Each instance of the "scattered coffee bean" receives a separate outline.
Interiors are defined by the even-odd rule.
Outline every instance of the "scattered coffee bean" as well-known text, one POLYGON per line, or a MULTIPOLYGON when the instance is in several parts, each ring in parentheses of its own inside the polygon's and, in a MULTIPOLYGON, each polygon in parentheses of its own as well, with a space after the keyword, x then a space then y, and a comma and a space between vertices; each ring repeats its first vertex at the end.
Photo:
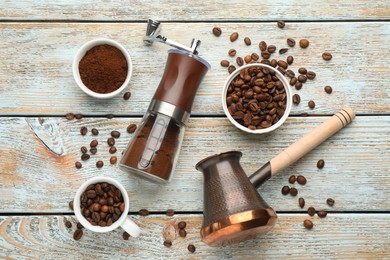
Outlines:
POLYGON ((304 75, 299 75, 297 79, 298 79, 299 82, 304 83, 307 81, 307 77, 304 75))
POLYGON ((298 201, 299 203, 300 208, 303 208, 305 206, 305 202, 304 198, 300 197, 298 201))
POLYGON ((322 159, 320 159, 317 163, 317 167, 318 169, 322 169, 324 167, 325 163, 326 162, 322 159))
POLYGON ((65 222, 65 226, 68 228, 71 228, 72 227, 72 223, 68 220, 65 222))
POLYGON ((123 96, 124 101, 125 100, 129 100, 131 96, 131 92, 125 92, 123 96))
POLYGON ((298 191, 295 187, 294 187, 293 186, 290 190, 290 195, 295 197, 296 195, 297 197, 298 191))
POLYGON ((278 60, 277 65, 278 63, 278 66, 283 68, 286 69, 287 69, 288 65, 288 63, 282 60, 278 60))
POLYGON ((173 216, 175 213, 173 209, 169 209, 166 211, 166 215, 169 216, 173 216))
POLYGON ((300 102, 300 98, 299 94, 294 94, 292 98, 293 99, 293 103, 296 105, 298 105, 300 102))
POLYGON ((85 136, 87 134, 88 130, 86 127, 81 127, 80 130, 81 135, 85 136))
POLYGON ((99 131, 95 128, 94 127, 91 131, 92 135, 96 135, 95 136, 99 134, 99 131))
POLYGON ((109 148, 109 153, 112 154, 116 153, 117 150, 115 146, 113 146, 109 148))
POLYGON ((306 39, 301 39, 299 43, 301 48, 307 48, 309 45, 309 41, 306 39))
POLYGON ((85 161, 89 159, 90 157, 90 155, 88 154, 82 154, 81 156, 81 160, 85 161))
POLYGON ((306 75, 307 73, 307 69, 305 68, 299 68, 298 71, 300 74, 306 75))
POLYGON ((308 229, 312 229, 313 227, 313 222, 311 220, 307 219, 303 222, 305 228, 308 229))
POLYGON ((233 32, 230 36, 230 41, 233 42, 237 40, 239 36, 240 35, 236 32, 233 32))
POLYGON ((118 131, 112 131, 111 134, 111 136, 115 138, 119 138, 120 136, 120 132, 118 131))
POLYGON ((233 73, 236 69, 236 68, 234 65, 230 65, 228 68, 228 70, 229 74, 233 73))
POLYGON ((312 100, 311 99, 308 103, 308 105, 310 109, 314 109, 315 107, 315 102, 312 100))
POLYGON ((67 120, 73 120, 74 118, 74 114, 72 113, 67 113, 65 116, 67 120))
POLYGON ((294 184, 296 180, 296 176, 295 175, 291 175, 289 178, 289 182, 290 184, 294 184))
POLYGON ((301 89, 303 85, 301 81, 300 83, 299 81, 295 84, 295 88, 296 90, 300 90, 301 89))
POLYGON ((96 154, 97 152, 97 148, 95 147, 91 147, 90 150, 91 155, 92 154, 96 154))
POLYGON ((269 59, 271 55, 270 52, 266 51, 265 51, 261 52, 261 54, 262 58, 267 59, 269 59))
POLYGON ((274 53, 276 50, 276 46, 274 45, 270 45, 267 47, 267 51, 270 53, 274 53))
POLYGON ((111 137, 107 139, 107 143, 110 147, 111 146, 115 145, 115 139, 112 137, 111 137))
POLYGON ((277 70, 283 75, 285 75, 286 74, 286 70, 282 67, 278 67, 277 70))
POLYGON ((277 21, 277 26, 280 28, 284 28, 285 26, 285 22, 281 20, 279 21, 277 21))
POLYGON ((106 118, 111 119, 115 116, 112 114, 108 114, 107 113, 106 118))
POLYGON ((260 41, 259 46, 260 51, 262 52, 267 50, 267 43, 264 41, 260 41))
POLYGON ((84 146, 83 145, 80 149, 83 154, 88 152, 88 149, 84 146))
POLYGON ((321 218, 325 218, 327 216, 327 212, 323 210, 319 211, 318 210, 317 215, 321 218))
POLYGON ((139 213, 138 211, 139 215, 144 216, 148 216, 149 215, 149 211, 146 209, 141 209, 140 211, 139 209, 139 213))
MULTIPOLYGON (((286 69, 286 75, 291 78, 290 81, 291 84, 291 79, 294 78, 295 78, 295 74, 292 70, 288 69, 287 71, 286 69)), ((293 81, 294 84, 292 84, 293 86, 296 82, 296 78, 294 83, 293 81)))
POLYGON ((251 41, 249 37, 245 37, 244 40, 244 42, 247 46, 251 45, 251 41))
POLYGON ((171 247, 172 246, 172 242, 169 240, 165 240, 163 243, 164 246, 167 247, 171 247))
POLYGON ((283 48, 279 50, 279 54, 283 54, 287 52, 288 50, 288 48, 283 48))
POLYGON ((286 60, 289 65, 291 65, 292 64, 294 60, 293 56, 288 56, 286 60))
POLYGON ((276 59, 272 59, 270 63, 271 66, 275 68, 277 65, 277 60, 276 59))
POLYGON ((186 237, 187 233, 185 229, 180 229, 179 232, 180 237, 186 237))
POLYGON ((83 231, 80 229, 76 229, 73 235, 73 239, 76 240, 82 239, 81 238, 83 235, 83 231))
POLYGON ((115 156, 111 156, 110 161, 111 164, 116 164, 117 162, 117 157, 115 156))
POLYGON ((196 247, 192 244, 189 244, 187 248, 189 252, 194 253, 196 251, 196 247))
POLYGON ((247 63, 247 64, 251 62, 252 60, 252 59, 251 55, 246 55, 244 58, 245 63, 247 63))
POLYGON ((307 79, 312 80, 316 77, 316 73, 312 71, 308 71, 306 75, 307 79))
POLYGON ((228 55, 232 57, 234 57, 236 54, 237 53, 235 49, 231 49, 228 51, 228 55))
POLYGON ((83 117, 83 115, 81 114, 75 114, 75 118, 78 119, 82 119, 83 117))
POLYGON ((181 229, 187 228, 186 227, 187 223, 184 221, 180 221, 178 224, 178 228, 181 229))
POLYGON ((259 55, 257 53, 253 53, 252 52, 251 57, 253 61, 257 61, 259 59, 259 55))
POLYGON ((328 198, 326 202, 329 206, 333 207, 335 203, 335 200, 331 198, 328 198))
POLYGON ((90 143, 90 147, 96 147, 98 145, 98 141, 95 139, 96 140, 92 140, 90 143))
POLYGON ((236 60, 236 62, 238 66, 242 66, 244 63, 244 61, 242 57, 237 57, 236 60))
POLYGON ((98 168, 102 168, 104 165, 103 161, 100 160, 96 162, 96 167, 98 168))
POLYGON ((78 169, 82 168, 82 164, 81 163, 77 161, 76 163, 75 161, 75 167, 78 169))
POLYGON ((288 195, 286 194, 290 193, 290 187, 288 186, 283 186, 281 191, 283 195, 288 195))
POLYGON ((122 236, 124 240, 128 240, 130 238, 130 234, 129 234, 126 232, 125 231, 122 235, 122 236))
POLYGON ((297 178, 297 182, 301 185, 305 185, 307 181, 305 177, 301 175, 300 174, 297 178))
POLYGON ((325 86, 324 89, 326 93, 331 94, 332 92, 332 87, 330 86, 325 86))
POLYGON ((73 210, 74 210, 73 204, 74 206, 74 202, 72 199, 71 202, 70 200, 68 204, 70 209, 73 210))
POLYGON ((291 77, 290 81, 290 85, 293 86, 297 83, 297 78, 295 77, 291 77))
POLYGON ((293 47, 294 47, 296 43, 294 39, 290 38, 288 38, 287 41, 288 46, 293 47))
POLYGON ((223 67, 228 67, 230 63, 229 62, 228 60, 221 60, 220 65, 223 67))
POLYGON ((308 210, 308 215, 313 216, 314 216, 316 211, 314 207, 309 207, 308 210))
POLYGON ((332 58, 332 54, 328 52, 325 52, 322 54, 322 58, 327 61, 331 60, 332 58))
POLYGON ((79 222, 78 221, 76 225, 77 229, 83 229, 84 228, 82 224, 79 222))

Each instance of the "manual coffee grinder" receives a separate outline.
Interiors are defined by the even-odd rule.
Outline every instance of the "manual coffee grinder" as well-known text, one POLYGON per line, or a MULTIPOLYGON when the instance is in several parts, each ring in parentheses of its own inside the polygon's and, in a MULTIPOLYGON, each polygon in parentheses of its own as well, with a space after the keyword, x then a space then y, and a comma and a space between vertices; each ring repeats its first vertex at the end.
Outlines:
POLYGON ((178 157, 184 135, 185 125, 190 115, 191 109, 196 92, 204 76, 210 68, 210 64, 206 61, 198 56, 197 49, 201 42, 197 39, 193 39, 190 47, 174 42, 159 34, 161 27, 159 22, 154 20, 149 19, 148 21, 146 34, 143 40, 146 45, 152 45, 155 41, 167 44, 175 48, 168 51, 168 57, 163 75, 159 85, 150 103, 149 107, 128 146, 121 160, 119 165, 121 169, 127 172, 134 173, 158 182, 169 182, 172 177, 178 157))

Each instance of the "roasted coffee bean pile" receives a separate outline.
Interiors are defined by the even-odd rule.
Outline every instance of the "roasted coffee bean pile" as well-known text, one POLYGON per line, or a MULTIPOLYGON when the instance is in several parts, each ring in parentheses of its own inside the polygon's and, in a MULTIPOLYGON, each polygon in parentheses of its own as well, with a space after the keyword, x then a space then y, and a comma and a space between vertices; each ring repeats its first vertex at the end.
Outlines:
POLYGON ((124 211, 125 207, 124 199, 120 190, 114 185, 107 183, 103 182, 89 185, 86 189, 81 195, 80 200, 81 205, 80 206, 82 215, 93 225, 98 225, 102 227, 109 226, 118 220, 124 211))
POLYGON ((278 122, 285 112, 286 106, 286 95, 284 85, 275 74, 275 72, 259 66, 260 67, 253 67, 241 70, 239 75, 234 78, 228 87, 226 101, 230 115, 240 124, 247 127, 252 130, 265 128, 269 127, 278 122))

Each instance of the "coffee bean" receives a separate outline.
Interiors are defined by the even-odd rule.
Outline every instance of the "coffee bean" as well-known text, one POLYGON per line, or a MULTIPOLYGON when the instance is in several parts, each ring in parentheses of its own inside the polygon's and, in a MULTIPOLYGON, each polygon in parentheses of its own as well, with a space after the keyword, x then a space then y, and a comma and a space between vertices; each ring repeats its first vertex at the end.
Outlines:
POLYGON ((77 241, 77 240, 81 239, 81 238, 83 235, 83 231, 80 229, 76 229, 73 235, 73 239, 77 241))
POLYGON ((276 59, 272 59, 270 63, 271 63, 271 66, 275 68, 277 65, 277 60, 276 59))
POLYGON ((307 69, 305 68, 299 68, 298 71, 300 74, 306 75, 307 73, 307 69))
POLYGON ((109 153, 112 154, 116 153, 117 150, 116 147, 112 146, 111 148, 110 146, 109 153))
POLYGON ((252 60, 252 59, 251 55, 246 55, 244 58, 245 63, 247 63, 247 64, 251 62, 252 60))
POLYGON ((83 145, 80 149, 80 150, 83 154, 88 152, 88 149, 84 146, 83 145))
POLYGON ((131 92, 125 92, 123 96, 124 101, 125 100, 129 100, 131 96, 131 92))
POLYGON ((294 184, 296 180, 296 176, 295 175, 291 175, 289 178, 289 180, 288 180, 290 184, 294 184))
POLYGON ((302 82, 297 82, 295 85, 295 89, 298 90, 300 90, 302 87, 303 86, 302 82))
POLYGON ((74 114, 72 113, 67 113, 65 116, 67 120, 73 120, 74 118, 74 114))
POLYGON ((234 65, 230 65, 228 68, 228 70, 229 74, 233 73, 236 69, 236 68, 234 65))
POLYGON ((297 197, 298 191, 295 187, 294 187, 293 186, 290 190, 290 195, 295 197, 296 195, 297 197))
POLYGON ((80 130, 81 135, 85 136, 87 134, 88 130, 86 127, 81 127, 80 130))
POLYGON ((149 211, 146 209, 141 209, 141 211, 140 209, 138 213, 140 214, 138 215, 145 216, 149 215, 149 211))
POLYGON ((326 162, 322 159, 320 159, 317 163, 317 167, 318 169, 322 169, 324 167, 325 163, 326 162))
POLYGON ((331 94, 332 92, 332 87, 330 86, 325 86, 324 89, 326 93, 331 94))
POLYGON ((72 199, 71 202, 70 200, 68 204, 70 209, 73 210, 74 210, 73 204, 74 206, 74 202, 72 199))
POLYGON ((276 46, 274 45, 270 45, 267 47, 267 51, 270 53, 274 53, 276 50, 276 46))
POLYGON ((78 221, 76 225, 77 229, 83 229, 84 228, 82 224, 79 222, 78 221))
POLYGON ((267 50, 267 43, 264 41, 260 41, 259 46, 260 51, 262 52, 267 50))
POLYGON ((313 227, 313 222, 311 220, 307 219, 303 222, 305 228, 308 229, 312 229, 313 227))
POLYGON ((283 195, 288 195, 286 194, 290 193, 290 187, 286 186, 283 186, 281 191, 283 195))
POLYGON ((106 118, 111 119, 115 116, 112 114, 108 114, 107 113, 106 118))
POLYGON ((308 103, 308 105, 310 109, 314 109, 315 107, 315 102, 312 100, 311 99, 308 103))
POLYGON ((83 115, 81 114, 75 114, 75 118, 78 119, 82 119, 83 117, 83 115))
POLYGON ((90 147, 96 147, 98 145, 98 141, 96 140, 92 140, 90 144, 90 147))
POLYGON ((322 58, 327 61, 331 60, 332 58, 332 54, 328 52, 325 52, 322 54, 322 58))
POLYGON ((221 60, 220 65, 223 67, 228 67, 230 63, 229 62, 228 60, 221 60))
POLYGON ((181 229, 187 228, 186 227, 187 223, 184 221, 180 221, 178 224, 178 228, 181 229))
POLYGON ((259 55, 257 53, 253 53, 252 52, 251 57, 253 61, 257 61, 259 59, 259 55))
POLYGON ((237 53, 235 49, 231 49, 228 51, 228 55, 232 57, 234 57, 236 54, 237 53))
POLYGON ((104 165, 103 161, 100 160, 96 162, 96 167, 98 168, 102 168, 104 165))
POLYGON ((90 157, 90 155, 88 154, 82 154, 81 156, 81 160, 85 161, 89 159, 90 157))
POLYGON ((230 36, 230 41, 233 42, 237 40, 239 35, 237 32, 233 32, 230 36))
POLYGON ((245 37, 244 40, 244 42, 247 46, 251 45, 251 41, 249 37, 245 37))
POLYGON ((111 137, 107 139, 107 143, 110 147, 111 146, 115 145, 115 139, 112 137, 111 137))
POLYGON ((212 32, 215 36, 219 37, 221 35, 222 31, 220 27, 215 26, 214 28, 213 26, 212 32))
POLYGON ((297 178, 297 182, 301 185, 305 185, 307 181, 305 177, 301 175, 300 174, 297 178))
POLYGON ((283 67, 279 67, 276 69, 284 75, 286 74, 286 72, 284 68, 283 67))
POLYGON ((285 69, 287 69, 288 65, 285 61, 281 60, 280 59, 277 63, 279 67, 281 67, 285 69))
POLYGON ((298 94, 294 94, 292 98, 293 100, 293 104, 294 104, 298 105, 300 102, 300 96, 298 94))
POLYGON ((310 216, 314 216, 316 211, 314 207, 309 207, 308 209, 308 213, 310 216))
POLYGON ((287 41, 288 46, 293 47, 294 47, 296 43, 294 39, 290 38, 288 38, 287 41))
POLYGON ((116 164, 117 162, 117 157, 115 156, 111 156, 110 161, 111 164, 116 164))
POLYGON ((187 248, 189 252, 194 253, 196 251, 196 247, 192 244, 189 244, 187 248))
POLYGON ((165 240, 163 243, 164 246, 167 247, 171 247, 172 246, 172 242, 169 240, 165 240))
POLYGON ((169 209, 166 211, 166 215, 169 216, 173 216, 175 213, 173 209, 169 209))
POLYGON ((82 168, 82 164, 81 163, 77 161, 76 163, 75 161, 75 167, 78 169, 82 168))
POLYGON ((279 50, 279 54, 283 54, 287 52, 288 50, 288 48, 283 48, 279 50))
POLYGON ((125 231, 122 235, 122 236, 124 240, 128 240, 130 238, 130 234, 129 234, 126 232, 125 231))
POLYGON ((303 208, 305 206, 305 202, 304 198, 300 197, 298 201, 299 203, 300 208, 303 208))
POLYGON ((290 85, 293 86, 297 83, 297 78, 295 77, 291 77, 290 81, 290 85))
POLYGON ((72 223, 68 220, 65 222, 65 226, 68 228, 71 228, 72 227, 72 223))
POLYGON ((321 218, 325 218, 327 216, 327 212, 323 210, 319 211, 318 210, 317 215, 321 218))
MULTIPOLYGON (((294 78, 295 77, 295 73, 291 70, 290 69, 286 70, 286 75, 291 78, 294 78)), ((295 83, 293 81, 294 84, 291 85, 294 85, 296 82, 296 80, 295 83)))
POLYGON ((309 45, 309 41, 306 39, 301 39, 299 43, 301 48, 307 48, 309 45))
POLYGON ((277 21, 277 26, 280 28, 284 28, 285 26, 285 22, 281 20, 279 21, 277 21))
POLYGON ((237 57, 236 60, 236 62, 238 66, 242 66, 244 63, 244 61, 242 57, 237 57))
POLYGON ((306 75, 308 79, 312 80, 316 77, 316 73, 312 71, 308 71, 306 75))
POLYGON ((288 56, 286 60, 289 65, 291 65, 292 64, 294 60, 293 56, 288 56))
POLYGON ((185 229, 180 229, 179 232, 179 236, 182 237, 186 237, 187 233, 185 229))
POLYGON ((90 150, 91 155, 92 154, 96 154, 97 152, 97 148, 95 147, 91 147, 90 150))
POLYGON ((307 77, 304 75, 299 75, 297 79, 298 79, 299 82, 304 83, 307 81, 307 77))
POLYGON ((269 54, 271 53, 267 51, 263 51, 262 53, 261 51, 261 56, 265 59, 269 59, 271 54, 269 54))
POLYGON ((328 198, 326 202, 329 206, 333 207, 334 203, 335 205, 335 200, 331 198, 328 198))
POLYGON ((120 136, 120 132, 118 131, 112 131, 111 134, 111 136, 115 138, 119 138, 120 136))

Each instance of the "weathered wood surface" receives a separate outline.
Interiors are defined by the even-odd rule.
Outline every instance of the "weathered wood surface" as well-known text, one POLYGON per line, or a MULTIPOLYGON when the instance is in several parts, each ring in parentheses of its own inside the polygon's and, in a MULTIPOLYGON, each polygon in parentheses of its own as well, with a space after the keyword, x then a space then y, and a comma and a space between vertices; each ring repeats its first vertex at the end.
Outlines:
MULTIPOLYGON (((138 123, 139 119, 122 118, 118 119, 91 118, 69 121, 64 118, 3 118, 0 127, 0 189, 3 193, 0 197, 0 212, 6 213, 39 212, 51 213, 58 212, 70 212, 67 205, 81 183, 87 179, 97 175, 110 176, 120 180, 128 191, 131 200, 130 211, 136 212, 143 207, 153 211, 164 211, 170 208, 181 211, 203 211, 203 175, 194 168, 197 162, 210 155, 231 150, 239 150, 243 152, 242 165, 248 175, 302 136, 327 119, 327 117, 303 117, 289 118, 281 128, 267 135, 251 135, 234 128, 226 118, 194 118, 190 120, 185 136, 175 175, 172 182, 166 185, 157 185, 123 172, 108 162, 110 156, 106 141, 111 130, 119 130, 122 134, 116 143, 118 158, 132 135, 124 131, 129 123, 138 123), (99 142, 98 153, 85 163, 83 169, 77 170, 74 166, 75 161, 80 159, 80 146, 89 146, 90 141, 94 139, 90 132, 87 136, 82 136, 79 131, 81 126, 87 126, 89 130, 95 127, 101 132, 96 138, 99 142), (103 159, 105 166, 101 169, 96 169, 95 162, 99 159, 103 159)), ((339 211, 390 211, 390 155, 390 116, 358 116, 353 123, 338 133, 298 162, 270 180, 259 189, 263 197, 278 211, 303 211, 298 207, 297 200, 301 196, 307 200, 306 208, 310 206, 330 209, 325 202, 328 197, 334 198, 337 204, 330 210, 339 211), (307 176, 308 182, 305 186, 295 185, 299 190, 299 196, 295 197, 283 196, 280 191, 282 186, 289 185, 288 178, 291 174, 307 176), (316 164, 319 159, 324 159, 326 164, 322 170, 317 169, 316 164)))
MULTIPOLYGON (((161 77, 165 64, 167 47, 158 43, 148 48, 142 44, 146 23, 38 23, 0 23, 0 57, 2 61, 0 77, 0 115, 60 115, 70 112, 79 112, 89 115, 101 115, 112 113, 119 115, 134 115, 141 116, 145 111, 161 77), (113 99, 104 101, 93 99, 82 92, 77 86, 73 78, 71 68, 72 60, 78 49, 84 42, 99 37, 108 37, 122 43, 131 54, 134 66, 133 76, 129 87, 132 93, 131 100, 126 102, 120 96, 113 99)), ((257 23, 227 23, 221 24, 223 35, 218 38, 212 35, 211 30, 216 23, 164 23, 163 34, 181 43, 190 43, 192 37, 202 39, 202 45, 200 49, 201 56, 210 62, 212 67, 200 87, 193 106, 193 114, 202 115, 222 115, 221 96, 222 87, 228 75, 226 69, 220 66, 220 60, 227 58, 231 61, 236 60, 228 57, 227 53, 230 48, 236 48, 240 57, 253 52, 259 53, 258 42, 264 40, 279 47, 287 47, 286 40, 290 36, 299 41, 302 37, 311 41, 309 48, 305 49, 296 46, 283 55, 275 54, 275 58, 285 58, 290 54, 296 57, 291 67, 295 72, 300 67, 305 67, 316 72, 316 79, 305 84, 301 91, 292 90, 301 95, 301 105, 293 107, 292 114, 308 113, 313 114, 334 114, 341 106, 352 106, 358 114, 390 114, 390 89, 387 82, 390 77, 390 66, 386 58, 390 56, 390 49, 386 47, 390 41, 390 24, 386 22, 354 22, 288 23, 282 31, 273 23, 257 23), (230 44, 229 36, 232 31, 238 31, 241 36, 236 42, 230 44), (325 51, 331 51, 333 58, 329 63, 322 60, 321 54, 325 51), (325 85, 332 85, 334 90, 330 96, 322 90, 325 85), (253 45, 247 47, 243 42, 244 36, 251 36, 253 45), (311 111, 306 103, 311 99, 316 102, 316 108, 311 111), (190 27, 192 32, 187 33, 190 27)), ((367 12, 373 11, 367 7, 367 12)), ((316 4, 316 9, 321 10, 316 4)))
POLYGON ((27 1, 4 1, 8 3, 0 8, 0 19, 15 20, 82 20, 125 21, 134 21, 143 20, 153 17, 157 19, 175 21, 187 20, 194 21, 212 20, 216 21, 235 20, 242 21, 243 19, 250 21, 283 19, 288 20, 335 20, 388 19, 390 15, 390 5, 388 1, 361 0, 351 1, 324 0, 320 1, 286 1, 282 0, 248 1, 224 1, 220 0, 214 1, 197 1, 193 5, 191 2, 167 0, 163 1, 94 1, 90 0, 84 1, 72 0, 68 1, 64 0, 52 2, 42 1, 27 1))
POLYGON ((267 258, 280 259, 288 256, 289 259, 316 258, 349 259, 388 258, 390 254, 390 239, 388 232, 390 218, 389 214, 328 214, 327 218, 321 219, 303 214, 279 214, 278 224, 267 234, 238 244, 221 247, 210 247, 200 241, 199 231, 202 219, 201 215, 176 215, 174 217, 156 216, 140 217, 130 216, 143 229, 139 238, 131 238, 127 241, 122 239, 123 230, 118 229, 109 233, 97 234, 87 230, 79 241, 73 241, 73 234, 76 225, 69 229, 64 226, 65 218, 76 224, 76 220, 71 216, 58 216, 0 217, 0 254, 11 259, 127 259, 155 259, 159 258, 168 259, 214 259, 237 258, 252 259, 267 258), (177 231, 171 233, 176 235, 171 248, 163 246, 165 227, 170 227, 173 232, 175 224, 182 220, 187 221, 187 238, 180 238, 177 231), (306 230, 302 224, 304 219, 312 219, 315 227, 311 230, 306 230), (186 249, 190 243, 196 245, 196 252, 192 254, 186 249))

